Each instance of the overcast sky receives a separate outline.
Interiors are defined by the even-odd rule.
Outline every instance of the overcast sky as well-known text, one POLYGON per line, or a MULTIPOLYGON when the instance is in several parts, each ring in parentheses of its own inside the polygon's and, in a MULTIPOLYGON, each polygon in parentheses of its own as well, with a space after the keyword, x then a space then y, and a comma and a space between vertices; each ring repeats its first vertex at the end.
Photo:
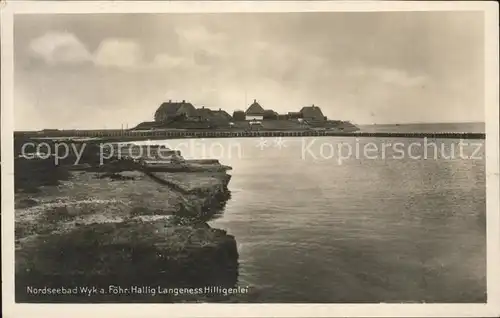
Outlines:
POLYGON ((457 122, 484 121, 483 112, 483 17, 481 12, 388 12, 384 13, 328 13, 188 14, 19 15, 15 17, 15 124, 16 130, 50 128, 119 128, 123 123, 131 127, 142 121, 152 120, 154 112, 161 102, 168 100, 188 100, 198 107, 222 108, 231 113, 237 109, 244 109, 256 98, 264 108, 280 112, 297 111, 303 106, 314 104, 320 106, 329 118, 350 120, 357 124, 433 122, 457 122))

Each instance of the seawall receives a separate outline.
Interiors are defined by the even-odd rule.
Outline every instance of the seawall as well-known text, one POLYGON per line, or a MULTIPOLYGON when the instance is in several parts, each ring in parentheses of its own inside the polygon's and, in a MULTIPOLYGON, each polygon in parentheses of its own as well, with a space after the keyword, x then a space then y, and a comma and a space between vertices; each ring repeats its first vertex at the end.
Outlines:
POLYGON ((480 132, 369 132, 355 131, 349 132, 325 130, 305 130, 283 131, 276 131, 256 130, 252 131, 210 130, 167 130, 161 131, 154 130, 150 131, 123 131, 119 133, 109 134, 105 131, 100 131, 86 132, 83 134, 73 132, 43 133, 39 134, 31 132, 16 132, 17 139, 30 138, 47 138, 64 140, 68 140, 82 138, 93 138, 102 142, 134 141, 147 139, 154 140, 174 139, 183 138, 234 138, 257 137, 319 137, 323 136, 338 137, 356 137, 421 138, 431 138, 436 139, 440 138, 463 139, 485 139, 487 134, 480 132))

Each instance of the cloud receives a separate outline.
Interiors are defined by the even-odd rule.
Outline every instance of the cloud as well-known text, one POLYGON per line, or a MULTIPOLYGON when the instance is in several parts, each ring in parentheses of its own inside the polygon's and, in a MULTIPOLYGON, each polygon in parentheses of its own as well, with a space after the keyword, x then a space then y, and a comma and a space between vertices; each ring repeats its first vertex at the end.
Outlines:
POLYGON ((386 83, 393 84, 397 84, 401 86, 409 87, 418 86, 424 84, 426 80, 426 76, 412 76, 402 70, 392 69, 375 69, 374 72, 378 78, 382 81, 386 83))
POLYGON ((210 54, 219 55, 227 55, 227 39, 225 35, 221 33, 213 32, 209 31, 206 27, 197 25, 199 26, 193 26, 186 28, 182 28, 176 29, 176 33, 177 33, 181 42, 181 46, 187 51, 197 51, 201 49, 206 52, 210 54))
POLYGON ((46 63, 51 65, 58 64, 75 64, 89 61, 92 59, 92 55, 85 46, 74 34, 66 32, 48 32, 46 34, 31 41, 30 46, 31 54, 36 57, 43 59, 46 63))
MULTIPOLYGON (((107 38, 102 40, 94 52, 90 52, 77 36, 71 33, 65 32, 49 32, 31 41, 30 46, 31 55, 42 60, 49 65, 76 64, 86 62, 93 63, 95 66, 103 68, 111 68, 134 71, 175 68, 187 69, 197 67, 200 61, 208 58, 204 51, 199 50, 190 52, 179 56, 169 54, 165 52, 160 52, 155 55, 151 61, 146 61, 144 51, 140 43, 130 39, 118 38, 107 38)), ((188 36, 187 39, 198 40, 204 39, 211 41, 209 37, 203 36, 204 32, 191 30, 187 32, 188 36)), ((192 42, 193 47, 197 47, 192 42)))
POLYGON ((168 68, 187 67, 194 66, 195 64, 193 59, 182 57, 173 56, 165 53, 160 53, 155 56, 150 66, 154 68, 168 68))
POLYGON ((140 45, 134 41, 125 39, 119 39, 114 38, 110 39, 106 39, 101 42, 94 55, 94 61, 96 65, 107 67, 128 68, 132 68, 141 67, 143 63, 143 51, 140 45))
POLYGON ((348 70, 348 75, 352 77, 363 77, 369 80, 375 80, 381 83, 397 86, 406 87, 414 87, 424 85, 428 80, 427 76, 421 75, 411 75, 404 70, 391 68, 375 67, 369 68, 356 68, 348 70))

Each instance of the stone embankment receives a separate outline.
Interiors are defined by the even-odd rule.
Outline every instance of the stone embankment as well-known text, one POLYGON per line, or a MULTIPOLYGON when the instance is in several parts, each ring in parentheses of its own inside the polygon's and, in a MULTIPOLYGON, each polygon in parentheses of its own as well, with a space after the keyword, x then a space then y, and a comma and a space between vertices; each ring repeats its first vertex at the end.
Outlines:
POLYGON ((62 140, 81 140, 87 138, 94 138, 104 143, 108 142, 123 141, 136 141, 148 139, 153 140, 158 140, 188 138, 236 138, 277 137, 351 137, 360 138, 364 137, 383 138, 429 138, 460 139, 485 139, 487 135, 483 132, 405 132, 376 132, 360 131, 356 129, 335 130, 331 129, 316 128, 304 130, 299 129, 291 130, 268 130, 264 129, 246 130, 215 130, 211 129, 199 130, 178 129, 164 130, 130 130, 121 132, 95 131, 63 131, 55 133, 28 133, 18 132, 19 138, 44 137, 58 138, 62 140))
POLYGON ((76 168, 69 163, 56 165, 53 160, 15 158, 15 172, 16 302, 171 302, 194 301, 227 301, 227 297, 217 292, 221 288, 235 288, 238 272, 238 253, 235 238, 224 231, 209 227, 207 221, 221 214, 230 195, 227 186, 231 177, 224 171, 208 171, 158 172, 135 163, 120 160, 98 165, 91 154, 76 168))

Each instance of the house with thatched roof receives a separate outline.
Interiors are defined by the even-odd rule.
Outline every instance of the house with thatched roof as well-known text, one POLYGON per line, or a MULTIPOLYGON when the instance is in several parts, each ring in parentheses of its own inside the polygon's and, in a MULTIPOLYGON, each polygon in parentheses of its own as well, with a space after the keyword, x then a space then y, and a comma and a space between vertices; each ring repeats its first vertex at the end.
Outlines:
POLYGON ((325 121, 326 119, 321 110, 320 107, 316 106, 314 104, 311 106, 306 106, 304 107, 300 110, 301 116, 304 120, 309 121, 325 121))
POLYGON ((181 117, 188 118, 197 118, 198 114, 196 108, 190 103, 183 100, 180 102, 173 102, 170 100, 167 102, 162 103, 155 113, 154 118, 156 122, 163 122, 167 121, 181 117))
POLYGON ((264 111, 263 119, 266 120, 277 120, 279 115, 276 111, 268 109, 264 111))
POLYGON ((297 119, 302 118, 302 113, 300 112, 287 112, 289 113, 285 116, 288 117, 285 119, 297 119))
POLYGON ((200 121, 207 121, 221 123, 228 122, 232 121, 232 116, 225 111, 220 108, 218 109, 220 110, 212 110, 208 108, 203 107, 197 109, 197 113, 199 117, 200 121))
POLYGON ((228 122, 233 120, 232 116, 228 113, 220 108, 219 109, 219 110, 212 111, 213 116, 216 120, 221 121, 226 121, 228 122))
POLYGON ((245 113, 245 119, 248 120, 263 120, 264 115, 265 111, 263 107, 254 99, 254 101, 248 108, 245 113))
POLYGON ((197 113, 199 117, 200 121, 209 121, 212 117, 212 110, 203 106, 203 107, 197 109, 197 113))
POLYGON ((237 110, 233 112, 233 116, 232 116, 234 121, 245 121, 246 116, 245 111, 239 110, 237 110))

